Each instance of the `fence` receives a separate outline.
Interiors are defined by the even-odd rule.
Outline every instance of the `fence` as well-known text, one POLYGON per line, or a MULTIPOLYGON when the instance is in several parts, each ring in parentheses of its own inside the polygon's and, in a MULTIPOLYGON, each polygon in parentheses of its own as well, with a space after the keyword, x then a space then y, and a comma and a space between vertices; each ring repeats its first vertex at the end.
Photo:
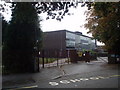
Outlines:
MULTIPOLYGON (((67 64, 73 63, 77 63, 77 61, 84 61, 88 59, 88 57, 83 55, 85 53, 83 52, 79 52, 75 50, 65 50, 51 49, 45 49, 47 50, 42 50, 40 51, 39 60, 40 67, 44 68, 47 67, 57 66, 67 64)), ((90 60, 94 60, 98 58, 95 57, 103 55, 105 56, 108 54, 101 54, 97 55, 95 52, 95 54, 91 54, 89 58, 90 60)))
POLYGON ((49 49, 45 50, 42 50, 40 51, 39 60, 40 67, 44 68, 47 67, 59 66, 60 65, 69 64, 70 63, 70 59, 69 58, 66 50, 62 50, 52 49, 47 50, 49 49))

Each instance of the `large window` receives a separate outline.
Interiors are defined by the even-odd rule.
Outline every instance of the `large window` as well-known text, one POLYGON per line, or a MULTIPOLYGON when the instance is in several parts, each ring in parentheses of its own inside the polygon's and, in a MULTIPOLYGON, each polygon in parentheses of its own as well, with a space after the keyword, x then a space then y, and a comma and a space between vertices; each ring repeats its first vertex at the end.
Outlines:
POLYGON ((74 33, 66 32, 66 47, 69 48, 74 48, 75 46, 75 34, 74 33))
POLYGON ((75 41, 70 40, 66 40, 66 47, 75 47, 75 41))
POLYGON ((95 40, 92 40, 92 39, 88 37, 83 35, 79 35, 71 32, 66 32, 66 48, 73 48, 81 50, 83 49, 90 50, 94 48, 95 48, 95 40))
POLYGON ((76 40, 75 39, 75 34, 74 33, 66 32, 66 39, 76 40))

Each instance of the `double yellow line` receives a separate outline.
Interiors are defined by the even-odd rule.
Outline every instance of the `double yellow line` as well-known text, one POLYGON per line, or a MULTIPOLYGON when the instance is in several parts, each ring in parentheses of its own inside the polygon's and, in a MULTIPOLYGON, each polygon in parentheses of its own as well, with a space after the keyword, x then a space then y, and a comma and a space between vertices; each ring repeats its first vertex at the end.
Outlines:
POLYGON ((120 75, 111 75, 113 76, 108 76, 111 77, 119 77, 120 75))
POLYGON ((10 89, 5 89, 8 90, 17 90, 24 89, 37 88, 39 86, 37 85, 33 86, 29 86, 16 88, 10 89))

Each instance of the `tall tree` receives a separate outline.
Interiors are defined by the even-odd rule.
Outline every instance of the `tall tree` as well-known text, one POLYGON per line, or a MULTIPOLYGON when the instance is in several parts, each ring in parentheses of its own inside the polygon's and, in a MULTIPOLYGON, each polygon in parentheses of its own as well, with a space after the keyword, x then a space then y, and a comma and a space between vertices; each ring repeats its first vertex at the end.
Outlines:
POLYGON ((5 40, 7 29, 8 25, 7 20, 6 22, 2 16, 2 45, 3 45, 5 40))
POLYGON ((120 2, 106 2, 108 3, 102 2, 96 2, 95 4, 94 2, 92 9, 89 11, 87 20, 88 22, 89 23, 85 24, 85 27, 89 29, 89 32, 93 34, 93 36, 99 40, 100 41, 104 43, 105 43, 105 45, 108 51, 112 53, 114 53, 120 55, 120 46, 119 48, 120 40, 120 2))
MULTIPOLYGON (((38 42, 40 41, 37 36, 38 33, 40 35, 41 30, 40 32, 39 29, 40 31, 39 25, 40 27, 39 23, 37 13, 35 8, 33 4, 31 3, 16 3, 16 5, 14 9, 12 11, 12 21, 11 19, 10 24, 7 31, 7 37, 4 43, 3 50, 3 63, 5 70, 15 73, 13 72, 34 72, 35 70, 35 59, 34 61, 35 56, 36 42, 38 42), (36 32, 38 32, 39 30, 39 33, 36 32)), ((40 38, 42 37, 38 37, 40 38)))

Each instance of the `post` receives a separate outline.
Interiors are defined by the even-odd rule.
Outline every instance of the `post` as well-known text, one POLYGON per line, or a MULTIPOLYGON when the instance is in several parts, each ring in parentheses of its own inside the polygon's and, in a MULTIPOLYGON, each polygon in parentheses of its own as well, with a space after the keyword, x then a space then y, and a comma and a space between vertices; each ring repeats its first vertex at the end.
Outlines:
POLYGON ((42 50, 42 59, 43 69, 44 67, 44 50, 42 50))
POLYGON ((41 52, 39 50, 38 55, 38 73, 40 71, 40 67, 39 66, 40 62, 39 59, 40 61, 40 56, 41 52))
POLYGON ((57 67, 58 65, 58 56, 57 58, 57 67))
POLYGON ((68 65, 69 63, 69 50, 67 51, 68 53, 68 65))
POLYGON ((59 55, 58 50, 54 50, 55 52, 55 57, 57 60, 57 67, 58 65, 58 53, 59 55))
POLYGON ((39 69, 39 55, 38 53, 37 62, 37 72, 41 71, 39 69))

